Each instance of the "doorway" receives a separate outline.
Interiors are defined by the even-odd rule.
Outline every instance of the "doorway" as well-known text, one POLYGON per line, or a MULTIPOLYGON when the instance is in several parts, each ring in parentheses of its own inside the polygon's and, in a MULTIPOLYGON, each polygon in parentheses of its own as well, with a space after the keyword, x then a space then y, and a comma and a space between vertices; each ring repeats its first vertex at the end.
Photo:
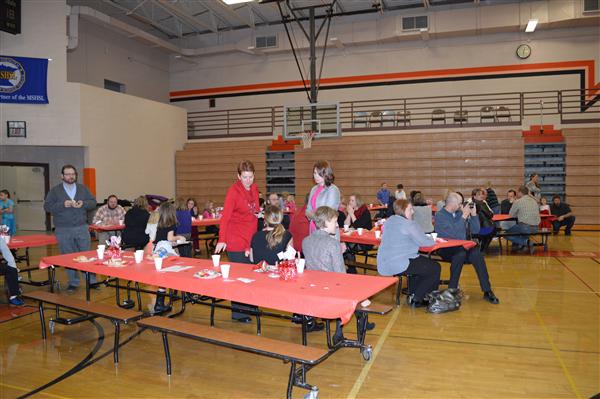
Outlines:
POLYGON ((35 163, 20 163, 0 162, 0 189, 5 189, 9 191, 11 198, 15 204, 14 211, 17 228, 17 232, 22 230, 41 231, 46 231, 51 229, 50 220, 50 215, 45 212, 43 206, 45 197, 49 189, 49 164, 35 163))

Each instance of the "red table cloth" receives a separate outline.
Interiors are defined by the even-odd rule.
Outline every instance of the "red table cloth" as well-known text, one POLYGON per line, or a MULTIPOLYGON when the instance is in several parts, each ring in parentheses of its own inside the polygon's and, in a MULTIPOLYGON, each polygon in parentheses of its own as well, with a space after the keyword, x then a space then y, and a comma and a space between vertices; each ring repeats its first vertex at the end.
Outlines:
POLYGON ((204 219, 204 218, 200 220, 198 219, 193 219, 192 222, 192 226, 204 226, 219 225, 220 223, 220 219, 214 218, 208 218, 204 219))
MULTIPOLYGON (((371 245, 380 245, 382 240, 375 238, 375 231, 364 231, 362 235, 358 235, 358 232, 354 231, 349 234, 342 232, 339 239, 343 242, 371 245)), ((474 247, 476 243, 472 241, 464 240, 453 240, 451 239, 444 242, 438 241, 432 246, 419 248, 420 252, 430 253, 442 248, 462 246, 466 249, 474 247)))
POLYGON ((286 281, 269 277, 267 273, 260 273, 252 271, 253 265, 228 262, 231 266, 229 280, 224 280, 221 276, 214 279, 200 279, 193 277, 194 272, 204 269, 214 269, 211 260, 173 257, 164 260, 163 268, 175 265, 194 266, 190 269, 179 272, 159 272, 155 270, 154 262, 146 259, 141 264, 135 264, 132 252, 124 252, 124 259, 131 261, 127 266, 119 268, 105 266, 99 262, 80 263, 73 261, 77 256, 96 257, 95 251, 45 257, 40 263, 40 269, 51 265, 60 266, 178 290, 223 299, 294 313, 328 319, 341 319, 344 324, 350 320, 358 304, 397 282, 397 278, 363 275, 356 275, 306 270, 294 280, 286 281), (245 278, 255 280, 247 284, 236 278, 245 278))
POLYGON ((90 231, 91 230, 98 231, 117 231, 124 230, 125 226, 126 225, 98 225, 94 224, 89 226, 90 231))
POLYGON ((54 235, 43 235, 38 235, 14 236, 13 235, 8 246, 11 249, 17 249, 24 248, 37 247, 56 244, 57 241, 54 235))
POLYGON ((507 214, 495 214, 492 219, 492 220, 496 222, 501 221, 513 220, 515 218, 507 214))

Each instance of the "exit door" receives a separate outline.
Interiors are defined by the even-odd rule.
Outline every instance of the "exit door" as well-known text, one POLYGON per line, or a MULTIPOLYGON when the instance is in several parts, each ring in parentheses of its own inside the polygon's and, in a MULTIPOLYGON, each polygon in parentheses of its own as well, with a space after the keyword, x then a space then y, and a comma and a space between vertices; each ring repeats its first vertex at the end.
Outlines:
POLYGON ((15 204, 14 209, 15 219, 17 226, 17 232, 26 230, 39 231, 45 231, 47 227, 46 214, 43 208, 43 204, 47 189, 47 165, 34 165, 30 166, 12 165, 5 165, 0 165, 0 189, 5 189, 9 191, 12 199, 15 204))

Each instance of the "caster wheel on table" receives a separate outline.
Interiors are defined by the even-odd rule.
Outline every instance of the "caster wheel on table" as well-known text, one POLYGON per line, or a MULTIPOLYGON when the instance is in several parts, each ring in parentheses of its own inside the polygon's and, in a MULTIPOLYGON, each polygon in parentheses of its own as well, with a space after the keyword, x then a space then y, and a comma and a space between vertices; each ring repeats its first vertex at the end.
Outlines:
POLYGON ((311 391, 304 396, 304 399, 318 399, 318 392, 319 392, 317 387, 313 387, 311 391))
POLYGON ((372 349, 371 347, 368 347, 361 349, 361 354, 363 358, 365 361, 369 361, 371 359, 372 355, 372 349))

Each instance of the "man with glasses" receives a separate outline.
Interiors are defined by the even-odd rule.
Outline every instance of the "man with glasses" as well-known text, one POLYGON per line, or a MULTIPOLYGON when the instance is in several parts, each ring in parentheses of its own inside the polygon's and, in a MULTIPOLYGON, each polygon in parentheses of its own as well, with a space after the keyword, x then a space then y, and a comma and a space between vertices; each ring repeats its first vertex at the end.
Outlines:
MULTIPOLYGON (((77 183, 77 169, 71 165, 64 165, 61 174, 62 183, 55 186, 48 192, 44 204, 44 210, 52 214, 55 228, 55 233, 61 254, 66 254, 90 250, 90 235, 88 229, 87 212, 96 208, 96 199, 84 185, 77 183)), ((75 270, 67 269, 68 281, 67 292, 74 292, 80 284, 79 272, 75 270)), ((95 283, 96 278, 95 274, 90 274, 90 282, 95 283)))

